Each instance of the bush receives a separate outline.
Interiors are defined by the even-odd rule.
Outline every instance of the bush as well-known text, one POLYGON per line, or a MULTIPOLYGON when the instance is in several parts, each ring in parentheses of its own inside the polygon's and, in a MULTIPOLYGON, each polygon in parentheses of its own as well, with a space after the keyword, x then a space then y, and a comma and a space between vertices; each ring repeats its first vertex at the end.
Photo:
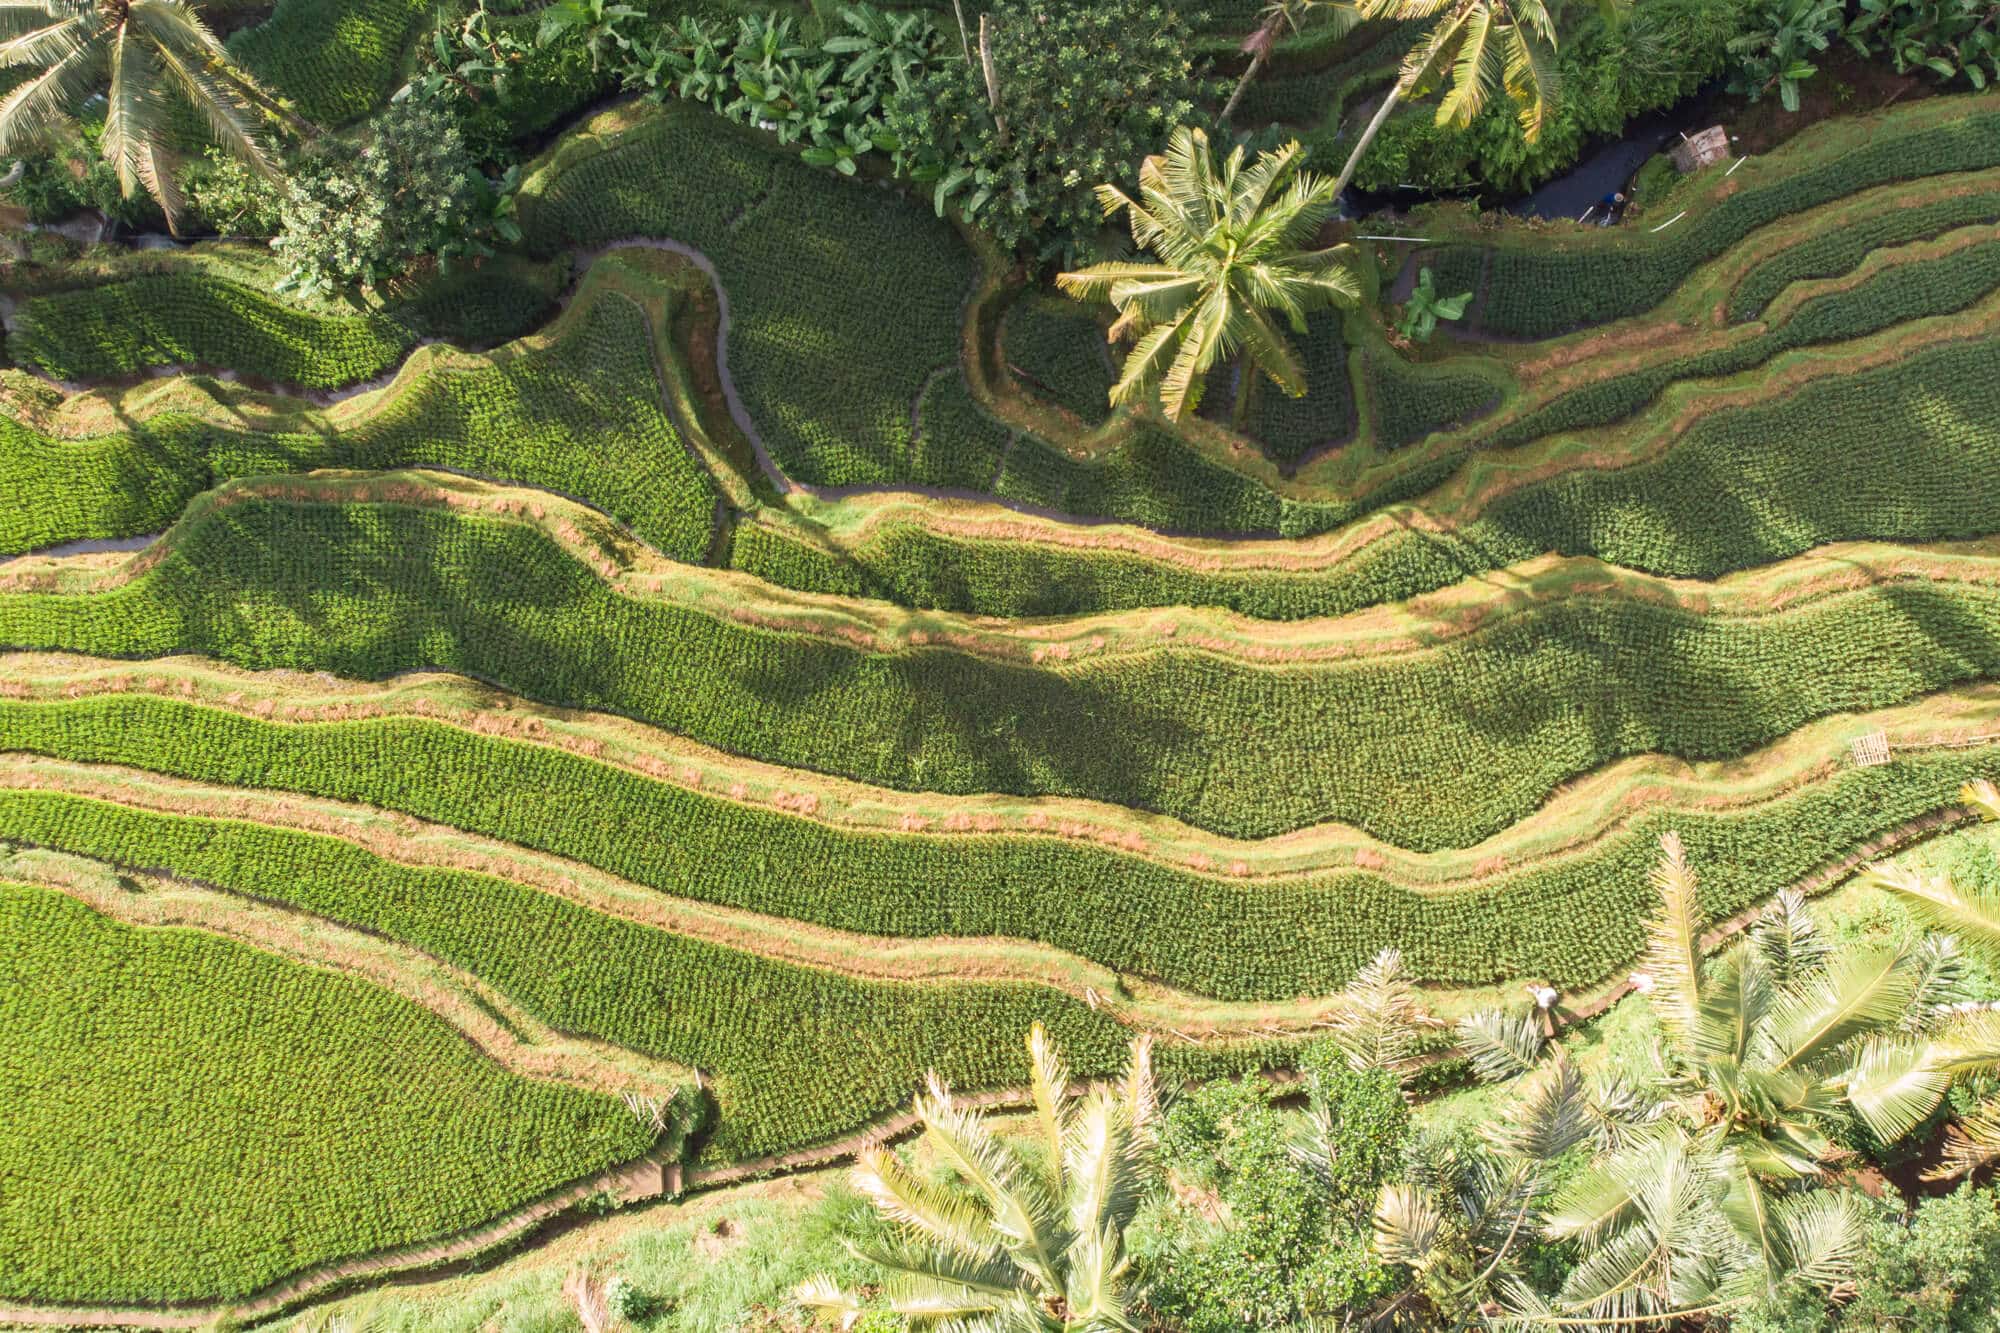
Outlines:
POLYGON ((916 180, 933 187, 940 211, 946 206, 996 237, 1005 248, 1073 266, 1099 256, 1103 218, 1093 190, 1106 181, 1134 188, 1140 160, 1161 148, 1174 126, 1196 122, 1196 105, 1209 91, 1187 55, 1198 18, 1154 0, 998 0, 986 13, 998 100, 992 104, 978 59, 943 59, 908 93, 890 97, 887 120, 906 167, 916 180))
POLYGON ((491 183, 478 171, 447 100, 412 96, 391 104, 358 139, 328 139, 289 176, 281 209, 281 228, 271 247, 290 267, 285 286, 325 296, 401 274, 418 258, 486 254, 488 238, 518 239, 507 198, 514 180, 491 183))
POLYGON ((1189 1333, 1235 1333, 1240 1329, 1293 1327, 1367 1304, 1390 1289, 1391 1278, 1373 1257, 1367 1229, 1377 1191, 1400 1168, 1410 1115, 1397 1080, 1381 1071, 1357 1072, 1346 1067, 1343 1056, 1316 1046, 1305 1057, 1309 1107, 1305 1123, 1275 1107, 1262 1079, 1192 1088, 1173 1105, 1161 1133, 1161 1151, 1174 1177, 1212 1194, 1222 1215, 1218 1222, 1177 1203, 1157 1209, 1152 1236, 1141 1239, 1138 1257, 1156 1308, 1189 1333))

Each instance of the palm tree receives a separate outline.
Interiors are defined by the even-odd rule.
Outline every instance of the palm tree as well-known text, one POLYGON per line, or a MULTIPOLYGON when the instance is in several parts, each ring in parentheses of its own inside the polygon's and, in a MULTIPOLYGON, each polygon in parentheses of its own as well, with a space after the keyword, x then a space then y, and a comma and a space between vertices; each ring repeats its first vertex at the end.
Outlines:
MULTIPOLYGON (((1522 126, 1529 143, 1537 139, 1558 81, 1554 62, 1557 34, 1550 0, 1352 0, 1362 20, 1437 21, 1405 59, 1395 82, 1361 135, 1336 183, 1336 196, 1349 185, 1361 158, 1401 100, 1441 84, 1446 88, 1437 111, 1438 124, 1464 128, 1485 106, 1497 84, 1519 107, 1522 126)), ((1598 0, 1607 14, 1622 8, 1629 0, 1598 0)))
POLYGON ((1240 356, 1234 420, 1239 430, 1247 413, 1250 388, 1259 370, 1296 398, 1306 392, 1305 372, 1297 352, 1272 321, 1269 311, 1282 313, 1294 333, 1303 334, 1308 312, 1355 303, 1360 293, 1347 246, 1305 250, 1333 209, 1334 192, 1326 180, 1297 172, 1304 152, 1296 141, 1247 165, 1240 145, 1217 170, 1204 131, 1182 127, 1174 130, 1166 154, 1147 158, 1140 169, 1140 201, 1109 184, 1097 187, 1107 217, 1126 210, 1135 242, 1161 261, 1104 263, 1058 276, 1059 287, 1080 299, 1105 298, 1120 311, 1109 338, 1137 337, 1109 400, 1115 405, 1130 402, 1157 386, 1161 407, 1176 421, 1199 404, 1206 376, 1220 360, 1240 356))
POLYGON ((1832 952, 1796 891, 1779 895, 1740 945, 1711 962, 1700 955, 1695 880, 1678 839, 1668 835, 1654 882, 1662 900, 1639 977, 1662 1029, 1656 1094, 1617 1083, 1588 1087, 1560 1053, 1543 1065, 1538 1029, 1488 1013, 1461 1021, 1458 1036, 1482 1075, 1500 1078, 1534 1070, 1521 1103, 1485 1130, 1483 1150, 1420 1165, 1409 1183, 1384 1190, 1376 1220, 1378 1250, 1414 1270, 1415 1287, 1442 1316, 1516 1329, 1661 1326, 1738 1307, 1785 1280, 1830 1288, 1846 1275, 1866 1217, 1852 1192, 1819 1188, 1826 1165, 1841 1154, 1828 1133, 1850 1108, 1888 1140, 1922 1118, 1895 1105, 1913 1066, 1929 1081, 1916 1099, 1934 1107, 1943 1085, 1911 1051, 1914 1038, 1950 1008, 1962 967, 1952 943, 1935 936, 1910 949, 1870 945, 1832 952), (1523 1282, 1514 1260, 1524 1229, 1580 1245, 1580 1260, 1552 1299, 1523 1282), (1591 1150, 1589 1166, 1560 1189, 1550 1185, 1554 1159, 1580 1146, 1591 1150))
POLYGON ((108 98, 101 147, 128 198, 141 186, 159 203, 171 227, 178 228, 184 201, 174 177, 173 110, 183 102, 202 116, 214 141, 266 175, 277 171, 267 127, 274 119, 300 129, 302 124, 230 60, 220 42, 184 0, 11 0, 0 7, 0 66, 27 66, 40 70, 0 100, 0 153, 17 153, 40 140, 99 91, 108 98))
MULTIPOLYGON (((1873 1090, 1883 1115, 1893 1124, 1916 1124, 1938 1106, 1951 1078, 2000 1072, 2000 1013, 1991 1006, 1962 1003, 1950 1006, 1923 1044, 1908 1042, 1884 1052, 1873 1090)), ((1868 879, 1897 896, 1920 922, 1960 940, 1991 966, 2000 963, 2000 893, 1965 889, 1943 876, 1923 876, 1907 868, 1883 865, 1872 868, 1868 879)), ((2000 1095, 1994 1095, 1948 1128, 1943 1162, 1930 1178, 1961 1176, 2000 1159, 2000 1095)), ((1966 785, 1960 797, 1989 821, 2000 820, 2000 789, 1983 780, 1966 785)))
POLYGON ((1252 58, 1220 114, 1222 124, 1227 125, 1245 93, 1265 65, 1281 33, 1287 28, 1298 31, 1303 16, 1319 17, 1328 28, 1333 40, 1343 37, 1359 25, 1361 19, 1354 0, 1269 0, 1263 11, 1260 24, 1242 43, 1240 50, 1252 58))
POLYGON ((1887 1142, 1916 1124, 1894 1094, 1908 1086, 1906 1048, 1952 1001, 1962 969, 1955 946, 1933 936, 1915 947, 1865 943, 1833 950, 1818 932, 1801 893, 1788 889, 1766 908, 1744 940, 1713 961, 1701 957, 1695 879, 1678 838, 1668 834, 1654 879, 1661 901, 1640 974, 1661 1030, 1659 1081, 1666 1095, 1659 1129, 1602 1158, 1556 1198, 1545 1224, 1551 1238, 1583 1240, 1589 1252, 1551 1306, 1516 1305, 1544 1324, 1568 1318, 1630 1318, 1727 1309, 1787 1279, 1828 1287, 1839 1279, 1856 1248, 1863 1216, 1851 1193, 1812 1188, 1841 1152, 1831 1134, 1852 1110, 1887 1142))
MULTIPOLYGON (((1027 1330, 1138 1330, 1130 1318, 1123 1234, 1139 1203, 1144 1154, 1151 1144, 1157 1109, 1147 1039, 1134 1041, 1128 1073, 1116 1090, 1100 1086, 1080 1099, 1070 1094, 1068 1070, 1038 1023, 1027 1036, 1032 1094, 1038 1125, 1034 1149, 995 1135, 978 1112, 958 1105, 934 1074, 914 1105, 925 1141, 957 1178, 946 1188, 919 1179, 883 1149, 863 1152, 853 1174, 856 1185, 902 1233, 886 1247, 861 1252, 886 1270, 888 1304, 916 1329, 948 1329, 955 1333, 1022 1333, 1027 1330)), ((838 1314, 846 1327, 860 1316, 861 1302, 822 1275, 802 1284, 796 1296, 807 1307, 838 1314)))

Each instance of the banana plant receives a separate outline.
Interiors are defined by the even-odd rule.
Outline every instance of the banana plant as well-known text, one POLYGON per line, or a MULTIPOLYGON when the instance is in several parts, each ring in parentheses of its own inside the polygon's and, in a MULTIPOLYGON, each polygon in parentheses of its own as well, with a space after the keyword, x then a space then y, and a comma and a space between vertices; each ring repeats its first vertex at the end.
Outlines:
POLYGON ((1899 74, 1925 67, 1948 82, 1963 74, 1976 90, 1984 90, 1993 79, 2000 79, 2000 12, 1987 0, 1859 0, 1859 11, 1846 27, 1846 40, 1864 57, 1886 50, 1899 74))
POLYGON ((613 0, 558 0, 544 9, 536 34, 536 46, 545 47, 566 38, 580 39, 591 58, 593 72, 600 70, 607 52, 624 52, 632 47, 634 38, 627 21, 645 17, 644 10, 613 0))
POLYGON ((927 15, 918 10, 892 14, 863 3, 842 8, 839 18, 849 31, 828 38, 821 46, 826 53, 849 57, 841 72, 842 83, 856 90, 878 88, 885 77, 890 89, 906 92, 938 46, 938 33, 927 15))
POLYGON ((841 174, 851 176, 856 174, 858 160, 881 145, 876 137, 860 124, 850 122, 816 132, 812 146, 802 150, 802 159, 813 165, 832 168, 841 174))
POLYGON ((1433 335, 1440 320, 1455 321, 1462 318, 1474 295, 1469 291, 1450 297, 1439 297, 1435 290, 1433 270, 1427 265, 1421 268, 1419 278, 1397 327, 1402 337, 1418 343, 1427 343, 1433 335))
POLYGON ((767 84, 777 82, 785 66, 803 59, 809 51, 796 40, 791 15, 747 15, 741 18, 731 57, 739 78, 750 77, 767 84))
POLYGON ((669 95, 708 105, 716 105, 736 87, 729 54, 724 48, 722 36, 706 21, 688 14, 657 48, 636 81, 659 100, 669 95))
POLYGON ((1844 12, 1842 0, 1764 0, 1748 17, 1749 32, 1729 42, 1728 50, 1738 58, 1739 72, 1729 88, 1756 101, 1776 88, 1786 111, 1796 113, 1801 107, 1801 84, 1818 73, 1814 57, 1827 50, 1833 37, 1841 31, 1844 12))

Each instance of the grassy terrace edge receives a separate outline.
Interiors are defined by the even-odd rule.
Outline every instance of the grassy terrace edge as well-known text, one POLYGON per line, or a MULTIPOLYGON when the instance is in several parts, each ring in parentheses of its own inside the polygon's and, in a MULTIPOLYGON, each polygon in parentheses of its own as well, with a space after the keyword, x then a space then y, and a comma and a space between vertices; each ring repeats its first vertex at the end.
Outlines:
POLYGON ((22 658, 0 664, 0 746, 70 761, 130 766, 191 781, 369 805, 582 863, 676 899, 863 935, 1001 937, 1039 944, 1112 970, 1113 979, 1071 966, 1072 989, 1167 1003, 1159 984, 1231 1000, 1276 1003, 1333 991, 1380 947, 1399 946, 1416 973, 1437 982, 1476 987, 1529 976, 1588 986, 1614 973, 1637 948, 1637 933, 1615 923, 1639 904, 1658 833, 1674 827, 1713 870, 1705 882, 1718 916, 1763 898, 1902 824, 1954 804, 1957 787, 1989 764, 2000 726, 2000 691, 1985 686, 1876 714, 1829 718, 1745 759, 1690 767, 1659 758, 1631 759, 1573 785, 1519 826, 1466 851, 1413 855, 1336 828, 1236 845, 1126 812, 1071 803, 909 796, 741 762, 619 720, 540 709, 471 684, 417 678, 377 690, 281 675, 260 677, 185 661, 122 664, 22 658), (1883 768, 1852 769, 1847 744, 1880 730, 1895 755, 1883 768), (635 844, 624 829, 657 828, 662 836, 635 844), (751 861, 728 850, 759 847, 751 861))

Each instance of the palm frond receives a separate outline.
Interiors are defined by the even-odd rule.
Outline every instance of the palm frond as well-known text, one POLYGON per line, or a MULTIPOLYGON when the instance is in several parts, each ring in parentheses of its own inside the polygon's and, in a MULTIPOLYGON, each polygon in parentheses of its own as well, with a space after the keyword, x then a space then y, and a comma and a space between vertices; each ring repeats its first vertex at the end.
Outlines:
POLYGON ((1338 1006, 1329 1019, 1331 1037, 1354 1069, 1382 1069, 1399 1074, 1405 1072, 1414 1051, 1417 1032, 1443 1026, 1431 1015, 1413 981, 1403 969, 1400 951, 1386 948, 1369 961, 1341 991, 1338 1006))
POLYGON ((1507 1115, 1483 1127, 1483 1137, 1492 1150, 1501 1156, 1529 1162, 1549 1162, 1592 1138, 1594 1130, 1586 1081, 1573 1063, 1560 1050, 1527 1083, 1520 1098, 1507 1115))
POLYGON ((1466 8, 1457 22, 1456 49, 1449 86, 1440 101, 1436 117, 1438 124, 1462 128, 1469 126, 1483 108, 1489 92, 1498 83, 1502 68, 1494 38, 1495 16, 1488 5, 1473 5, 1466 8))
POLYGON ((1558 1192, 1544 1213, 1544 1228, 1550 1237, 1557 1240, 1576 1239, 1588 1244, 1598 1243, 1632 1213, 1636 1205, 1631 1191, 1620 1177, 1598 1166, 1570 1181, 1558 1192))
POLYGON ((1785 1281, 1800 1282, 1823 1292, 1829 1291, 1852 1275, 1853 1264, 1863 1245, 1868 1216, 1858 1197, 1849 1191, 1820 1189, 1780 1199, 1773 1212, 1782 1243, 1783 1271, 1766 1274, 1771 1287, 1785 1281))
POLYGON ((917 1099, 925 1143, 981 1196, 989 1215, 985 1224, 1002 1239, 1011 1255, 1049 1289, 1059 1289, 1053 1254, 1061 1247, 1055 1234, 1057 1202, 1047 1194, 1041 1181, 1027 1171, 1005 1150, 979 1115, 955 1104, 947 1088, 933 1074, 927 1093, 917 1099))
POLYGON ((865 1309, 859 1298, 845 1291, 830 1277, 824 1274, 818 1274, 801 1282, 794 1290, 793 1299, 806 1309, 835 1319, 842 1330, 850 1329, 865 1309))
POLYGON ((1702 1061, 1722 1060, 1739 1067, 1747 1059, 1753 1042, 1770 1014, 1776 997, 1764 955, 1754 948, 1736 950, 1707 966, 1699 993, 1695 1027, 1687 1046, 1702 1061))
POLYGON ((1426 1188, 1411 1184, 1387 1184, 1380 1189, 1373 1217, 1373 1238, 1376 1252, 1386 1264, 1408 1266, 1420 1274, 1428 1268, 1434 1256, 1444 1221, 1444 1214, 1435 1196, 1426 1188))
POLYGON ((2000 1099, 1989 1098, 1972 1114, 1960 1118, 1948 1127, 1940 1165, 1925 1173, 1925 1178, 1935 1180, 1959 1178, 2000 1160, 2000 1099))
POLYGON ((1879 865, 1867 872, 1866 881, 1891 893, 1908 908, 1914 918, 1930 928, 1951 933, 1990 959, 2000 959, 2000 895, 1965 893, 1944 877, 1920 875, 1906 867, 1879 865))
POLYGON ((1511 1016, 1496 1008, 1488 1008, 1462 1016, 1455 1027, 1455 1038, 1480 1078, 1489 1082, 1503 1081, 1531 1071, 1539 1062, 1545 1043, 1545 1035, 1537 1013, 1531 1011, 1511 1016))
POLYGON ((1870 1040, 1856 1060, 1846 1082, 1847 1099, 1876 1136, 1885 1142, 1895 1142, 1924 1121, 1939 1105, 1950 1086, 1951 1072, 1933 1062, 1930 1046, 1912 1038, 1870 1040))
POLYGON ((1815 1058, 1856 1037, 1897 1024, 1910 1001, 1916 980, 1909 955, 1889 946, 1871 946, 1845 950, 1831 965, 1784 992, 1775 1006, 1769 1028, 1771 1065, 1779 1070, 1809 1066, 1815 1058))
POLYGON ((98 52, 82 46, 55 61, 44 70, 15 87, 0 102, 0 152, 16 154, 45 140, 92 91, 102 67, 98 52))
POLYGON ((1763 958, 1774 981, 1782 987, 1824 964, 1830 945, 1819 933, 1803 892, 1794 887, 1782 890, 1757 918, 1750 931, 1751 942, 1763 958))
POLYGON ((220 49, 204 26, 184 6, 163 4, 156 0, 134 0, 129 22, 149 39, 153 55, 183 99, 201 115, 216 143, 265 176, 275 176, 279 167, 259 111, 250 98, 215 71, 231 67, 213 61, 209 49, 220 49))
POLYGON ((1030 1068, 1030 1086, 1047 1158, 1047 1189, 1052 1197, 1059 1197, 1066 1191, 1062 1173, 1065 1154, 1065 1134, 1072 1110, 1068 1090, 1070 1071, 1040 1022, 1031 1025, 1027 1040, 1030 1068))
POLYGON ((1554 30, 1545 35, 1535 33, 1517 22, 1504 32, 1504 55, 1502 83, 1510 98, 1519 107, 1518 116, 1526 141, 1532 144, 1539 140, 1548 109, 1560 95, 1560 73, 1553 52, 1554 30))
POLYGON ((1926 935, 1916 951, 1915 976, 1911 1000, 1900 1025, 1905 1032, 1915 1033, 1927 1030, 1942 1016, 1966 1001, 1967 960, 1955 936, 1933 932, 1926 935))
POLYGON ((868 1149, 859 1154, 851 1178, 856 1188, 884 1216, 950 1252, 978 1260, 998 1252, 1001 1243, 984 1216, 964 1199, 914 1177, 889 1153, 880 1149, 868 1149))
POLYGON ((1693 1041, 1700 1009, 1701 958, 1699 944, 1699 915, 1696 878, 1686 860, 1684 847, 1677 834, 1669 832, 1661 838, 1662 857, 1652 873, 1652 881, 1661 903, 1659 914, 1648 924, 1648 941, 1642 965, 1653 979, 1653 989, 1648 996, 1652 1009, 1669 1035, 1685 1046, 1693 1041))

